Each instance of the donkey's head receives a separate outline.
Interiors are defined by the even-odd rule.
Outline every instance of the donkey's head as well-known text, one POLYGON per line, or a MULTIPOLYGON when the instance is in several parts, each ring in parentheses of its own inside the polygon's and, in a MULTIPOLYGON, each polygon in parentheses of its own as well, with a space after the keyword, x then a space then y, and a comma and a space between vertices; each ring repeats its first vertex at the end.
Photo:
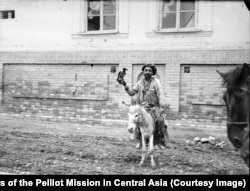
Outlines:
POLYGON ((130 133, 134 133, 135 130, 138 126, 141 121, 141 107, 138 105, 133 105, 127 104, 123 102, 127 107, 128 105, 129 110, 128 115, 128 130, 130 133))

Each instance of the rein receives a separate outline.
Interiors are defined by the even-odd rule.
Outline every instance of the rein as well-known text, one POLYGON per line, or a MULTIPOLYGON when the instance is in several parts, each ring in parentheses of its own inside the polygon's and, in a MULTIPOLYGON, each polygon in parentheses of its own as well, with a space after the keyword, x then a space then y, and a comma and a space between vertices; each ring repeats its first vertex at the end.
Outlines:
POLYGON ((237 125, 248 125, 249 122, 233 122, 227 121, 227 124, 232 125, 236 124, 237 125))

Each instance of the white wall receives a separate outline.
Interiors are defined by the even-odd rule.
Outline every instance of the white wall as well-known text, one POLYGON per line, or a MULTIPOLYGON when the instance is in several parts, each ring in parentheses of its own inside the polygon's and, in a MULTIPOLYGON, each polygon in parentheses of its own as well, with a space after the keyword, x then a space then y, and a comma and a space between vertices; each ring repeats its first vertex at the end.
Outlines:
POLYGON ((246 47, 250 48, 249 47, 250 29, 250 13, 247 9, 245 5, 242 1, 232 1, 230 2, 224 1, 222 2, 214 2, 213 28, 213 34, 212 43, 216 44, 217 43, 225 43, 225 45, 229 43, 242 44, 242 46, 245 42, 246 47))
POLYGON ((155 33, 157 4, 157 0, 120 0, 120 34, 112 35, 77 35, 81 25, 80 23, 82 14, 80 10, 81 3, 77 0, 69 0, 65 1, 61 0, 0 0, 0 10, 7 9, 15 9, 16 19, 4 19, 0 20, 0 51, 21 51, 25 50, 29 51, 64 50, 127 50, 138 49, 143 50, 154 49, 158 50, 171 49, 249 49, 250 20, 250 16, 249 12, 242 1, 219 2, 209 1, 199 1, 199 26, 200 32, 190 33, 179 33, 163 34, 155 33))

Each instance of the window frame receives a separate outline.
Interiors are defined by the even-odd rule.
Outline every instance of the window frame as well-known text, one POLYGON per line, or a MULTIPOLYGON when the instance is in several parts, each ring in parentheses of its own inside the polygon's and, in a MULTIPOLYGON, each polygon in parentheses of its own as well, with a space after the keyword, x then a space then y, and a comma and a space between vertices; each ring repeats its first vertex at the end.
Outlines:
POLYGON ((96 31, 88 31, 88 0, 84 0, 84 34, 108 34, 117 33, 119 28, 118 24, 119 24, 119 6, 119 1, 117 0, 115 0, 116 4, 116 12, 115 17, 116 15, 116 20, 115 25, 116 23, 115 29, 111 30, 103 30, 103 16, 104 18, 103 11, 103 0, 100 0, 101 6, 102 7, 100 13, 100 30, 96 31))
POLYGON ((194 27, 186 28, 180 28, 180 12, 181 14, 180 7, 180 1, 182 0, 175 0, 177 1, 176 8, 176 26, 175 28, 171 28, 163 29, 162 26, 162 20, 163 10, 162 6, 163 6, 162 0, 159 0, 158 13, 158 21, 157 32, 181 32, 194 32, 201 31, 198 28, 198 0, 195 0, 195 16, 194 27))

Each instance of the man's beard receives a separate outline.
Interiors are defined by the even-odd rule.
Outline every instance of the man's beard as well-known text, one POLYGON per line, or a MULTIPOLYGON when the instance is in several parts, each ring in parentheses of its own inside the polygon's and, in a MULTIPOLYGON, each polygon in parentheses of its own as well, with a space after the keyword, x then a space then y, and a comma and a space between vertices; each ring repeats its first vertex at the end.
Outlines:
POLYGON ((150 79, 151 78, 151 74, 146 74, 144 75, 146 79, 150 79))

